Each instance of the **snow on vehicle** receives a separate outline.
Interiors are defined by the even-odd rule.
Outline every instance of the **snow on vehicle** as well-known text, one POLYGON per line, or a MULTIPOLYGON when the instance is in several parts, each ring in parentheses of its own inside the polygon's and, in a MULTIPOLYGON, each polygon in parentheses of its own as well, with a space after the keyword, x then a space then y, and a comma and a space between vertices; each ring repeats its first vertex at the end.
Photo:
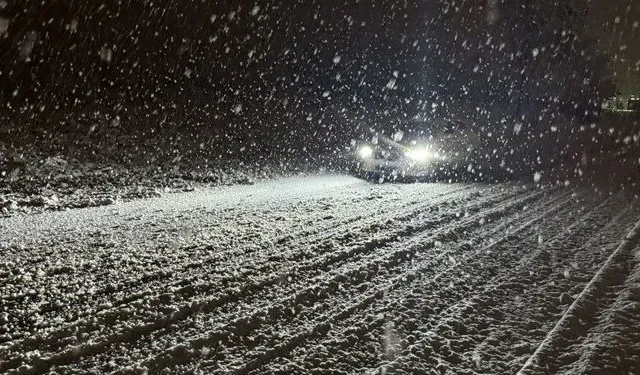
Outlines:
POLYGON ((389 135, 382 132, 375 132, 370 139, 362 142, 356 142, 353 156, 354 166, 353 170, 356 176, 376 181, 435 180, 460 176, 474 160, 478 144, 479 134, 464 122, 445 119, 427 121, 413 121, 420 126, 412 126, 406 131, 395 131, 389 135))

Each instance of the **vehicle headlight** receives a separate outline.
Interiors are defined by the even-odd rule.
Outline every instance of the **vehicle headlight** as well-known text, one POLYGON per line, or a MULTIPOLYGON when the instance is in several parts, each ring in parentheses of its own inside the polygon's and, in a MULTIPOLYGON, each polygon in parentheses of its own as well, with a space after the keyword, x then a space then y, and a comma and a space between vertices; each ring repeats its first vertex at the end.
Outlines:
POLYGON ((410 159, 414 161, 424 161, 428 160, 432 156, 430 152, 426 149, 412 149, 405 151, 405 156, 410 159))
POLYGON ((373 149, 369 146, 364 146, 359 149, 358 154, 359 154, 361 158, 366 159, 371 158, 373 154, 373 149))

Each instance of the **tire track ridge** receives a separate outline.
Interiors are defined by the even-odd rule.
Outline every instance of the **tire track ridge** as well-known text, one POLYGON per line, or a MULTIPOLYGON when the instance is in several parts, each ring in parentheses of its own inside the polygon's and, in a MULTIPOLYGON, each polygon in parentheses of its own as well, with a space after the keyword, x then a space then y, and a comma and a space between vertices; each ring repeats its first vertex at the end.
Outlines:
POLYGON ((611 274, 617 272, 616 263, 620 258, 625 256, 637 244, 640 237, 640 221, 638 221, 622 240, 618 247, 611 254, 602 266, 588 283, 562 316, 518 372, 517 375, 524 375, 535 373, 536 368, 542 366, 545 361, 545 357, 563 338, 567 331, 572 331, 572 321, 576 319, 580 314, 581 310, 590 309, 589 301, 596 298, 596 293, 602 288, 607 286, 608 280, 611 274))
MULTIPOLYGON (((440 319, 434 327, 424 331, 416 330, 413 334, 417 334, 423 338, 416 340, 415 343, 405 348, 397 358, 390 362, 382 365, 370 372, 370 374, 375 374, 398 365, 405 360, 409 352, 421 345, 425 345, 425 342, 430 336, 435 335, 436 331, 444 324, 440 319)), ((544 253, 543 248, 539 248, 530 255, 520 259, 517 266, 510 271, 508 276, 499 274, 492 278, 491 281, 504 280, 498 285, 493 285, 493 282, 484 283, 485 286, 479 293, 487 293, 499 290, 501 285, 508 282, 515 275, 527 264, 544 253)), ((612 197, 608 197, 607 199, 576 220, 569 226, 553 237, 547 243, 554 243, 562 239, 564 235, 570 234, 572 229, 580 225, 590 216, 606 207, 612 197)), ((475 300, 478 293, 474 293, 473 295, 468 296, 455 304, 443 311, 439 316, 449 316, 456 312, 460 313, 469 302, 475 300)), ((601 232, 611 222, 601 228, 601 232)))
MULTIPOLYGON (((286 345, 283 347, 274 348, 269 352, 275 352, 262 357, 256 358, 235 371, 236 374, 246 374, 266 364, 274 359, 282 356, 308 339, 314 337, 324 336, 328 332, 332 325, 343 320, 355 312, 364 308, 374 302, 382 298, 392 290, 400 286, 406 286, 408 282, 412 282, 419 278, 423 271, 431 265, 418 264, 411 270, 388 281, 385 286, 372 292, 360 301, 351 305, 347 308, 332 315, 325 314, 326 317, 317 319, 317 321, 329 321, 320 325, 316 331, 315 329, 310 333, 306 335, 304 340, 296 335, 295 345, 286 345)), ((530 227, 531 223, 540 219, 559 207, 555 207, 539 215, 538 218, 530 221, 526 224, 505 235, 498 240, 482 248, 487 249, 497 245, 509 237, 523 229, 530 227)), ((433 275, 429 277, 434 281, 441 276, 450 272, 457 265, 453 265, 433 275)), ((438 259, 445 257, 449 253, 444 253, 437 256, 438 259)))
MULTIPOLYGON (((120 313, 119 306, 139 300, 146 295, 137 293, 124 300, 121 300, 113 303, 109 306, 82 315, 78 315, 75 321, 65 329, 65 332, 71 332, 77 324, 73 323, 81 322, 86 318, 97 315, 100 320, 92 324, 99 324, 107 320, 111 320, 126 319, 128 314, 115 315, 109 318, 109 311, 115 311, 116 314, 120 313)), ((194 287, 189 287, 188 280, 182 279, 173 284, 181 289, 173 290, 173 294, 184 295, 188 297, 202 291, 210 290, 211 285, 202 284, 194 287)), ((0 345, 0 348, 7 349, 9 353, 12 347, 32 341, 35 344, 42 344, 42 338, 39 337, 30 339, 28 338, 17 342, 0 345)), ((217 280, 217 282, 222 283, 226 281, 231 281, 240 278, 245 278, 249 275, 242 274, 217 280)), ((313 262, 307 266, 299 268, 302 270, 315 268, 316 264, 313 262)), ((268 283, 261 283, 253 286, 261 288, 271 285, 268 283)), ((490 197, 494 199, 508 193, 500 192, 490 197)), ((413 211, 408 214, 417 215, 423 211, 413 211)), ((435 201, 437 202, 447 198, 448 194, 443 194, 446 195, 435 201)), ((261 268, 252 271, 252 273, 260 273, 263 269, 261 268)), ((465 197, 460 197, 461 201, 465 201, 465 197)), ((451 217, 442 217, 443 221, 451 217)), ((4 368, 0 362, 0 371, 4 368)), ((267 261, 267 256, 264 263, 268 265, 267 261)), ((325 262, 322 264, 328 264, 331 262, 325 262)), ((59 338, 53 338, 55 342, 59 338)), ((3 355, 0 355, 0 359, 2 359, 3 355)), ((193 278, 198 279, 195 275, 193 278)), ((160 296, 160 293, 155 296, 160 296)), ((66 337, 66 334, 61 337, 66 337)))
MULTIPOLYGON (((477 250, 474 254, 484 252, 496 246, 509 239, 517 233, 527 229, 531 229, 534 223, 543 219, 552 212, 560 210, 562 207, 570 201, 571 197, 570 197, 549 209, 543 209, 541 213, 537 213, 533 219, 529 219, 523 224, 514 229, 493 242, 483 246, 477 250)), ((458 262, 440 271, 436 274, 430 275, 427 284, 432 284, 436 282, 444 276, 451 274, 460 265, 458 262)), ((367 324, 365 329, 358 330, 358 333, 365 334, 384 324, 384 318, 367 324)), ((448 310, 447 308, 439 313, 436 317, 443 316, 448 310)), ((448 254, 442 254, 445 256, 448 254)))
MULTIPOLYGON (((115 342, 126 342, 131 341, 138 337, 168 326, 175 322, 183 320, 192 314, 208 311, 233 301, 237 301, 247 296, 244 294, 222 293, 224 294, 215 298, 209 298, 204 301, 192 301, 183 305, 183 307, 150 323, 139 326, 134 325, 124 332, 115 332, 111 334, 111 339, 106 339, 102 336, 96 338, 99 342, 91 342, 74 346, 61 352, 54 353, 47 357, 32 358, 33 366, 25 367, 17 373, 29 374, 44 372, 53 365, 59 365, 67 363, 80 356, 100 353, 106 345, 115 342)), ((501 192, 486 200, 481 202, 468 211, 478 211, 494 203, 492 199, 498 199, 500 203, 506 199, 532 199, 547 192, 545 191, 529 191, 526 196, 510 195, 515 192, 511 190, 507 192, 501 192)), ((117 310, 113 312, 117 315, 109 317, 109 321, 124 321, 135 313, 135 308, 131 307, 124 310, 117 310)), ((23 358, 17 357, 0 363, 0 371, 5 371, 14 368, 22 363, 23 358)), ((254 292, 280 280, 280 276, 269 281, 246 286, 242 290, 254 292)), ((101 323, 84 319, 66 327, 65 332, 72 332, 72 327, 91 324, 95 325, 101 323)), ((60 336, 47 338, 48 345, 54 344, 70 334, 61 332, 60 336)), ((10 346, 0 347, 4 349, 8 349, 7 354, 16 353, 15 346, 23 343, 15 343, 10 346)), ((453 214, 444 214, 444 224, 458 218, 453 214)), ((33 344, 43 344, 43 337, 32 338, 33 344)), ((387 236, 391 243, 397 238, 397 233, 387 236)), ((423 227, 423 230, 431 229, 431 224, 423 227)), ((310 269, 315 268, 315 264, 307 266, 310 269)), ((97 317, 104 319, 104 312, 97 317)), ((374 245, 380 245, 379 241, 374 245)))
MULTIPOLYGON (((160 283, 162 279, 169 278, 176 275, 174 269, 163 269, 152 274, 146 274, 140 277, 128 284, 118 284, 116 288, 111 284, 95 292, 92 296, 99 296, 119 292, 125 290, 129 287, 152 282, 156 282, 160 283)), ((105 306, 96 310, 75 315, 79 319, 105 309, 122 305, 141 299, 152 294, 148 284, 146 287, 144 291, 131 294, 114 302, 104 303, 97 303, 98 307, 105 306)), ((301 241, 299 245, 316 242, 328 238, 341 230, 347 234, 353 232, 345 229, 350 223, 344 222, 329 233, 323 231, 319 236, 301 241)), ((420 205, 419 201, 408 209, 405 207, 398 209, 397 212, 406 214, 400 216, 401 220, 408 220, 424 211, 425 210, 410 210, 420 205)), ((469 187, 465 187, 460 189, 443 193, 436 196, 430 203, 436 204, 448 197, 472 189, 469 187)), ((181 279, 174 283, 161 285, 164 289, 168 289, 185 285, 189 285, 193 280, 197 280, 199 276, 192 276, 191 278, 181 279)), ((209 258, 197 265, 200 267, 214 263, 232 251, 217 252, 214 259, 209 258)), ((195 267, 196 263, 180 264, 179 261, 176 265, 182 268, 181 272, 185 272, 190 268, 195 267)), ((10 296, 0 296, 0 300, 11 300, 10 296)), ((456 198, 463 200, 467 198, 463 195, 456 198)), ((380 213, 373 218, 381 216, 385 213, 380 213)), ((53 309, 47 312, 57 311, 57 309, 53 309)), ((366 229, 364 224, 359 226, 366 229)), ((266 259, 271 256, 265 255, 266 259)), ((195 247, 191 246, 189 248, 193 249, 195 247)))
MULTIPOLYGON (((410 246, 424 248, 424 239, 420 238, 410 237, 407 242, 408 249, 396 250, 394 253, 388 254, 384 257, 387 263, 400 262, 407 261, 408 257, 404 255, 418 251, 410 246)), ((159 362, 155 364, 145 361, 145 365, 151 369, 151 372, 158 368, 169 365, 163 358, 175 356, 171 354, 172 348, 156 356, 159 362)), ((517 196, 509 198, 518 202, 508 207, 523 205, 545 193, 544 191, 539 191, 526 196, 517 196)), ((479 214, 468 217, 461 221, 458 227, 466 227, 480 225, 476 217, 483 216, 490 216, 489 212, 480 212, 479 214)), ((194 339, 189 347, 194 347, 193 343, 198 343, 194 346, 200 346, 207 342, 216 341, 220 340, 221 336, 214 332, 209 339, 194 339)), ((386 292, 380 290, 365 298, 363 306, 375 300, 386 292)), ((451 231, 450 227, 444 227, 437 231, 438 233, 427 237, 434 239, 440 238, 441 235, 451 231)), ((317 295, 317 286, 307 287, 308 291, 299 291, 299 293, 306 295, 317 295)), ((494 215, 498 216, 504 213, 507 203, 492 210, 494 215)), ((351 269, 349 274, 357 274, 363 268, 371 268, 368 264, 372 261, 367 261, 364 265, 357 269, 351 269)), ((301 337, 307 337, 310 332, 308 331, 304 334, 295 336, 292 340, 299 343, 306 341, 301 337)), ((334 278, 351 280, 349 276, 341 273, 334 276, 334 278)), ((343 311, 339 314, 348 314, 352 311, 356 311, 360 303, 354 307, 343 311)), ((296 295, 287 297, 283 300, 291 300, 296 301, 296 295)), ((331 285, 330 281, 324 280, 319 280, 322 284, 331 285)), ((240 318, 236 320, 252 321, 255 319, 247 318, 240 318)), ((374 263, 379 263, 380 259, 373 259, 374 263)), ((178 345, 177 350, 182 351, 182 346, 178 345)), ((425 246, 432 246, 435 244, 431 243, 425 246)), ((220 331, 223 327, 218 328, 220 331)))

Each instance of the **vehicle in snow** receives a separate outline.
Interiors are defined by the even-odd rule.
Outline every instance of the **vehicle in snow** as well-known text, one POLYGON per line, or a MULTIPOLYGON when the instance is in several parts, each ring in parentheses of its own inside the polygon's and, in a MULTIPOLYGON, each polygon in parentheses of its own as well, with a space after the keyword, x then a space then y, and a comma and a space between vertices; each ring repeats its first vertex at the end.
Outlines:
POLYGON ((394 131, 388 135, 383 132, 374 132, 369 140, 354 143, 355 147, 352 154, 353 166, 353 171, 356 176, 375 181, 434 180, 461 176, 474 161, 479 141, 478 132, 464 122, 447 119, 436 119, 428 121, 414 120, 407 131, 394 131))

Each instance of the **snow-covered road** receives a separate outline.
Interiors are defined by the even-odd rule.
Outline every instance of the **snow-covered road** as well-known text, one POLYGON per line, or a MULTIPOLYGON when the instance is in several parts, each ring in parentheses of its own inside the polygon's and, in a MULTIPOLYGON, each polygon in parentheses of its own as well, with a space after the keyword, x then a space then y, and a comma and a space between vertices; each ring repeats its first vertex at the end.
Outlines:
POLYGON ((346 176, 327 175, 277 180, 250 186, 221 187, 101 207, 11 217, 0 220, 0 373, 31 374, 256 373, 381 373, 593 373, 611 371, 636 373, 640 370, 640 258, 635 224, 640 218, 638 203, 622 193, 604 194, 581 188, 536 189, 516 184, 372 184, 346 176))

